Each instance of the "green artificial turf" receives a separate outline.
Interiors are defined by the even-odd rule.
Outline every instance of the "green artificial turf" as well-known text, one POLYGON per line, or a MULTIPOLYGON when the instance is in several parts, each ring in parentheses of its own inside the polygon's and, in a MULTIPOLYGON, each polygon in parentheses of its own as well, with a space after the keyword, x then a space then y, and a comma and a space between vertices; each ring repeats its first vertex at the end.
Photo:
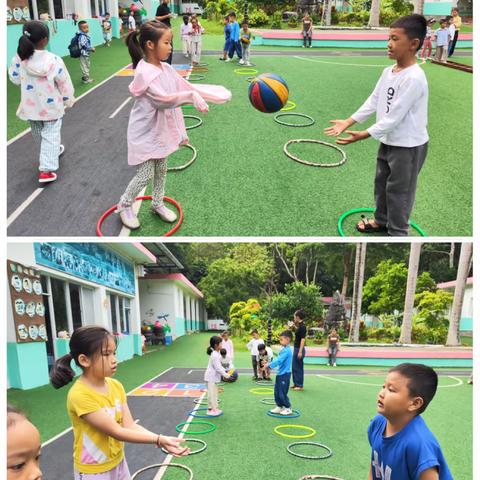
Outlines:
MULTIPOLYGON (((75 97, 77 97, 94 87, 103 80, 109 77, 122 68, 131 62, 129 55, 123 40, 113 39, 111 47, 98 46, 95 53, 91 54, 91 77, 95 81, 90 84, 83 84, 81 80, 81 75, 79 59, 67 57, 62 57, 70 74, 75 90, 75 97)), ((7 138, 11 139, 30 126, 28 123, 17 118, 16 113, 20 100, 20 88, 14 85, 7 79, 7 138)))
MULTIPOLYGON (((208 443, 208 450, 198 455, 172 460, 192 468, 196 480, 207 480, 211 478, 245 480, 267 478, 296 480, 307 474, 327 474, 347 480, 367 478, 370 461, 370 449, 366 433, 370 421, 376 413, 376 397, 384 376, 361 376, 335 377, 345 380, 373 385, 361 385, 340 383, 314 376, 306 376, 304 392, 289 391, 292 407, 301 411, 301 417, 292 420, 271 418, 265 414, 269 407, 260 403, 262 397, 271 395, 254 395, 248 391, 255 386, 248 377, 241 376, 237 383, 224 385, 225 392, 221 396, 224 415, 211 420, 217 427, 216 431, 203 435, 186 434, 187 437, 200 438, 208 443), (291 456, 286 450, 286 445, 299 440, 283 438, 273 432, 274 427, 281 424, 304 425, 316 429, 316 435, 306 440, 325 444, 333 450, 333 456, 324 460, 306 460, 291 456)), ((439 388, 437 394, 424 415, 425 421, 439 441, 454 478, 464 480, 472 478, 472 393, 471 386, 464 384, 455 388, 439 388)), ((162 479, 167 480, 187 478, 184 472, 169 469, 162 479)), ((309 455, 317 455, 325 451, 313 447, 300 447, 295 451, 309 455)), ((441 377, 440 385, 454 384, 454 380, 441 377)), ((288 434, 305 433, 285 429, 288 434)), ((138 479, 154 478, 145 476, 138 479)), ((192 430, 202 426, 192 426, 192 430)), ((199 448, 191 443, 191 448, 199 448)))
MULTIPOLYGON (((203 58, 210 64, 204 82, 224 85, 233 92, 232 102, 224 105, 212 105, 207 116, 185 108, 185 114, 195 114, 203 118, 205 124, 189 132, 190 143, 198 149, 198 160, 188 170, 168 174, 166 194, 180 202, 185 214, 185 220, 178 234, 185 236, 337 236, 337 220, 342 213, 352 208, 373 207, 373 183, 378 142, 371 139, 343 147, 349 158, 344 166, 331 169, 308 167, 289 160, 283 152, 284 145, 289 139, 308 138, 333 141, 322 132, 332 119, 349 117, 370 94, 384 67, 391 63, 387 58, 362 57, 310 58, 302 60, 292 57, 252 57, 259 72, 273 72, 282 76, 290 87, 290 99, 297 103, 296 112, 308 114, 316 119, 315 125, 307 128, 291 128, 278 125, 271 115, 256 111, 248 101, 248 83, 245 76, 234 74, 237 64, 220 62, 213 56, 203 58)), ((419 179, 416 202, 412 218, 429 236, 469 236, 472 231, 472 78, 470 74, 426 63, 423 67, 429 82, 429 154, 419 179)), ((328 162, 339 161, 339 154, 329 148, 313 145, 292 146, 292 151, 306 160, 328 162)), ((141 228, 133 233, 137 236, 163 235, 168 227, 151 213, 145 201, 140 211, 141 228)), ((170 165, 176 165, 190 159, 190 151, 182 149, 170 158, 170 165)), ((354 224, 358 217, 348 219, 344 227, 346 235, 355 235, 354 224)))

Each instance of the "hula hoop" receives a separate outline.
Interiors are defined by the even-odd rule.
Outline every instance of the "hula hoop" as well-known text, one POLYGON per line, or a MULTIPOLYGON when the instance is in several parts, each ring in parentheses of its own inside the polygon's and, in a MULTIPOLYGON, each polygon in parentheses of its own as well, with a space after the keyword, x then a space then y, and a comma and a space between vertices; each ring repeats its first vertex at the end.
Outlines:
POLYGON ((347 158, 346 153, 339 147, 337 145, 326 142, 320 140, 306 139, 295 139, 287 142, 284 146, 284 152, 288 158, 304 165, 325 168, 329 168, 338 167, 342 165, 346 162, 347 158), (342 156, 341 160, 335 163, 318 163, 306 161, 299 158, 292 154, 288 150, 288 146, 295 143, 311 143, 323 145, 331 148, 340 152, 342 156))
POLYGON ((246 81, 250 83, 253 82, 256 77, 254 76, 248 76, 246 79, 246 81))
MULTIPOLYGON (((337 229, 341 237, 345 237, 346 236, 343 229, 343 224, 346 218, 356 213, 366 212, 367 213, 372 213, 376 210, 372 208, 358 208, 349 210, 341 215, 337 223, 337 229)), ((428 236, 425 231, 420 228, 414 221, 410 221, 410 226, 416 231, 423 237, 427 237, 428 236)))
POLYGON ((195 73, 191 73, 188 77, 188 81, 192 81, 193 82, 203 80, 207 77, 204 75, 195 73), (194 77, 196 78, 191 78, 194 77))
POLYGON ((309 438, 313 436, 317 433, 315 429, 302 425, 286 424, 282 424, 284 425, 279 425, 274 428, 274 432, 278 435, 287 438, 301 439, 305 438, 309 438), (306 430, 310 432, 304 435, 294 435, 286 434, 282 432, 280 432, 280 429, 285 429, 283 428, 302 429, 306 430))
POLYGON ((276 405, 275 400, 276 399, 268 397, 266 398, 259 399, 262 404, 271 405, 276 405))
POLYGON ((298 480, 311 480, 315 479, 334 480, 344 480, 341 478, 328 475, 305 475, 307 476, 303 476, 298 480))
POLYGON ((206 73, 210 70, 206 67, 192 67, 192 72, 190 73, 206 73))
POLYGON ((208 408, 199 408, 196 410, 191 410, 193 411, 189 412, 189 415, 195 418, 214 418, 219 417, 223 415, 223 412, 218 415, 196 415, 196 412, 203 411, 208 411, 208 408))
MULTIPOLYGON (((178 202, 173 199, 165 196, 163 200, 175 206, 179 213, 179 218, 177 224, 170 230, 163 235, 163 236, 167 237, 173 235, 177 231, 178 231, 182 224, 184 219, 184 215, 183 210, 181 206, 178 202)), ((116 211, 117 205, 110 207, 106 212, 104 212, 98 221, 96 227, 96 233, 98 237, 103 237, 102 226, 107 217, 116 211)), ((135 200, 152 200, 152 196, 150 195, 137 197, 135 200)))
MULTIPOLYGON (((201 400, 200 398, 196 398, 192 401, 196 404, 199 405, 208 405, 208 400, 206 399, 201 400)), ((219 397, 217 401, 219 403, 221 403, 221 399, 219 397)))
POLYGON ((254 388, 249 390, 250 393, 257 395, 261 395, 274 393, 274 390, 271 388, 262 388, 258 387, 260 388, 254 388))
POLYGON ((259 72, 259 71, 253 68, 247 67, 241 67, 243 68, 238 68, 234 69, 234 73, 238 74, 239 75, 249 75, 249 76, 258 74, 259 72))
POLYGON ((288 100, 286 105, 289 105, 290 103, 290 106, 285 106, 279 111, 284 112, 290 111, 296 108, 297 106, 295 102, 288 100))
POLYGON ((217 383, 217 387, 221 387, 225 385, 227 383, 223 381, 221 381, 217 383))
MULTIPOLYGON (((188 455, 188 456, 200 453, 204 451, 207 447, 207 443, 205 441, 198 439, 190 438, 186 438, 182 440, 185 442, 191 442, 198 443, 202 444, 202 446, 199 450, 191 451, 188 455)), ((169 452, 162 447, 161 449, 164 453, 169 454, 169 452)))
MULTIPOLYGON (((193 152, 193 156, 188 162, 183 165, 177 167, 173 167, 167 168, 167 172, 183 171, 184 170, 193 164, 197 158, 197 150, 192 145, 188 144, 184 145, 183 146, 192 150, 193 152)), ((188 114, 186 117, 190 117, 188 114)))
POLYGON ((333 452, 328 446, 315 442, 295 442, 290 444, 286 447, 287 451, 292 455, 297 457, 312 460, 319 460, 326 459, 332 456, 333 452), (328 452, 324 455, 316 456, 305 455, 296 453, 292 450, 292 447, 297 445, 313 445, 324 449, 328 452))
POLYGON ((149 470, 151 469, 155 469, 163 467, 174 467, 179 468, 185 470, 189 473, 189 477, 188 480, 193 480, 193 474, 192 470, 188 467, 184 465, 180 464, 168 463, 162 463, 160 464, 154 464, 143 468, 136 471, 132 476, 132 480, 135 480, 139 474, 149 470))
POLYGON ((216 425, 210 422, 202 421, 192 421, 190 422, 183 422, 179 424, 175 427, 177 432, 182 433, 187 433, 186 431, 180 428, 186 425, 187 425, 187 429, 189 425, 207 425, 211 427, 210 429, 202 431, 192 432, 187 432, 193 434, 206 434, 212 432, 216 429, 216 425))
POLYGON ((181 108, 184 109, 192 109, 194 108, 193 105, 192 105, 186 104, 188 105, 182 105, 181 108))
POLYGON ((206 62, 199 62, 197 65, 193 66, 193 68, 200 67, 207 67, 210 65, 206 62))
POLYGON ((199 117, 194 115, 184 115, 184 119, 189 118, 196 120, 197 120, 198 123, 195 124, 190 126, 186 126, 186 130, 197 128, 203 124, 203 120, 199 117))
POLYGON ((311 117, 308 115, 300 113, 279 113, 274 117, 274 121, 279 124, 284 126, 295 127, 307 127, 311 126, 315 124, 315 120, 311 117), (284 122, 279 120, 279 117, 283 117, 285 116, 296 116, 304 118, 307 118, 310 122, 311 123, 295 124, 284 122))
POLYGON ((292 419, 297 418, 300 416, 300 412, 297 410, 292 410, 292 414, 290 415, 286 415, 276 414, 269 411, 266 412, 268 416, 275 418, 281 418, 292 419))

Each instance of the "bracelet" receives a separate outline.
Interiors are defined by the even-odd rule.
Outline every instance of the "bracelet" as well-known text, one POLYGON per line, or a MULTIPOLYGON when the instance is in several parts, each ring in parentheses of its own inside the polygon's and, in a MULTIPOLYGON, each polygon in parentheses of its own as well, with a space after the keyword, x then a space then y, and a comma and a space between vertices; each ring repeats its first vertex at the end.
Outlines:
POLYGON ((157 435, 155 442, 155 444, 156 448, 160 448, 159 444, 160 436, 161 435, 157 435))

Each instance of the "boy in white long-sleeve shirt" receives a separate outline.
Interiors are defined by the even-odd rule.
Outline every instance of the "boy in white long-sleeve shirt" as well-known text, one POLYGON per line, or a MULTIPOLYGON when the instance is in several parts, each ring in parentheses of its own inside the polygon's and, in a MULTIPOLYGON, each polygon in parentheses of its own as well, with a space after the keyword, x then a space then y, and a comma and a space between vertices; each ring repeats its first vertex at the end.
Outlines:
POLYGON ((252 365, 254 375, 253 376, 253 380, 258 380, 257 363, 258 347, 260 344, 264 344, 264 342, 259 336, 258 332, 255 328, 251 333, 252 337, 253 337, 247 345, 247 349, 250 350, 251 355, 252 365))
POLYGON ((207 350, 207 354, 210 356, 208 365, 205 374, 204 379, 207 383, 208 403, 207 415, 212 416, 217 416, 223 412, 218 409, 218 388, 217 383, 221 381, 222 377, 229 379, 230 376, 221 363, 221 355, 220 353, 222 338, 218 336, 212 336, 210 339, 210 345, 207 350))
POLYGON ((373 220, 364 218, 356 227, 361 233, 386 232, 391 236, 407 236, 409 228, 409 219, 414 203, 418 176, 427 155, 429 137, 427 130, 428 108, 428 86, 425 74, 416 61, 416 53, 421 47, 426 34, 426 20, 423 16, 414 14, 399 19, 391 25, 388 46, 388 57, 397 61, 396 65, 385 69, 373 92, 359 110, 346 120, 331 120, 332 126, 324 130, 327 135, 338 136, 345 131, 350 136, 336 139, 338 144, 348 144, 371 137, 380 141, 375 178, 375 199, 376 207, 373 220), (354 124, 363 122, 369 118, 376 111, 376 123, 365 131, 346 130, 354 124))

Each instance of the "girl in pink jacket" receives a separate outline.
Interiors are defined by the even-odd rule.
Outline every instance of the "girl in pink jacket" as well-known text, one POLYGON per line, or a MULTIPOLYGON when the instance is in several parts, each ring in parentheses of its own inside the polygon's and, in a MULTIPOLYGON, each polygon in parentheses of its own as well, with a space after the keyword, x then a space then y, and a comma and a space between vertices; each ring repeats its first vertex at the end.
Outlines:
POLYGON ((56 172, 59 167, 59 156, 64 152, 64 147, 61 143, 61 133, 62 121, 66 108, 74 105, 74 89, 68 72, 62 59, 45 49, 49 40, 49 28, 41 21, 29 21, 23 25, 23 33, 19 40, 17 52, 13 59, 8 72, 10 80, 16 85, 21 86, 21 101, 16 113, 20 119, 29 121, 33 138, 41 144, 39 162, 39 182, 43 184, 54 181, 58 178, 56 172))
POLYGON ((225 103, 231 99, 231 94, 225 87, 210 85, 192 85, 181 77, 170 65, 163 62, 169 57, 171 50, 172 30, 161 22, 154 20, 141 25, 139 32, 130 32, 126 41, 135 71, 135 78, 128 88, 135 99, 130 115, 127 135, 128 147, 128 164, 139 166, 136 174, 127 187, 117 206, 122 223, 129 229, 139 228, 140 224, 132 207, 136 197, 153 179, 152 209, 164 221, 173 223, 176 219, 176 214, 164 205, 164 196, 167 167, 167 157, 188 142, 181 105, 192 104, 199 112, 208 113, 207 101, 218 103, 225 103))

